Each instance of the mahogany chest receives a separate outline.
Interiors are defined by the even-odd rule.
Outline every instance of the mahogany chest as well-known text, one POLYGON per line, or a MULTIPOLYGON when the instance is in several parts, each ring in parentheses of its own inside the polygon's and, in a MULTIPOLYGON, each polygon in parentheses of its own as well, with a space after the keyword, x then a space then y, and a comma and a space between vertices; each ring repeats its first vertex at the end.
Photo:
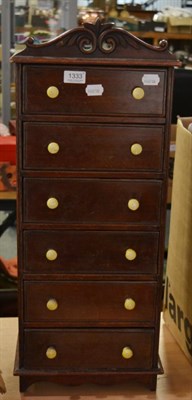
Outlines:
POLYGON ((17 113, 18 221, 19 299, 19 336, 15 374, 20 375, 20 390, 25 390, 31 383, 42 380, 75 384, 84 382, 111 383, 139 379, 145 381, 155 390, 157 375, 163 371, 158 356, 160 318, 162 299, 162 289, 169 139, 173 78, 175 59, 167 50, 167 43, 163 40, 157 48, 146 44, 129 33, 110 24, 101 24, 98 19, 95 24, 89 24, 66 32, 49 42, 38 45, 29 37, 24 51, 13 56, 17 71, 17 113))

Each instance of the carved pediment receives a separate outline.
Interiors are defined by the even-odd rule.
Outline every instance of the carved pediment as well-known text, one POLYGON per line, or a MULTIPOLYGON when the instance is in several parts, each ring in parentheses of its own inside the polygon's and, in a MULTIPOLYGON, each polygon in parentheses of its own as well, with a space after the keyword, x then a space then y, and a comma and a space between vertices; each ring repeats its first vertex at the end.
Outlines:
POLYGON ((81 27, 69 30, 58 36, 54 39, 44 43, 37 44, 35 39, 31 37, 28 38, 26 42, 26 49, 18 55, 13 56, 13 61, 17 62, 17 58, 21 56, 44 57, 86 58, 89 59, 97 58, 101 59, 114 58, 114 59, 118 58, 130 60, 149 59, 147 60, 160 59, 172 60, 175 64, 175 58, 168 52, 168 44, 166 40, 162 40, 158 46, 153 46, 146 43, 129 32, 121 28, 117 28, 111 23, 102 23, 98 18, 95 23, 86 23, 81 27))

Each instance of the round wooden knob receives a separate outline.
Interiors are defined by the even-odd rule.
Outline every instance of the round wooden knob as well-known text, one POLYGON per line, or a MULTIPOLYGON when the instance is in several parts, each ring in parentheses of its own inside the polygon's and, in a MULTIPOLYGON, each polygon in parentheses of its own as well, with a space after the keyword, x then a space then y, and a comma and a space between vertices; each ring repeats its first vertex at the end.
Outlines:
POLYGON ((130 261, 133 261, 136 257, 137 256, 136 251, 130 248, 126 250, 125 254, 125 258, 130 261))
POLYGON ((137 143, 134 143, 131 147, 131 152, 132 154, 137 156, 137 155, 141 154, 143 149, 141 144, 137 143))
POLYGON ((51 311, 55 311, 58 307, 58 303, 56 299, 52 298, 48 300, 46 305, 48 310, 51 311))
POLYGON ((59 204, 57 199, 53 197, 52 197, 48 199, 47 202, 47 207, 50 209, 56 209, 58 207, 58 203, 59 204))
POLYGON ((128 208, 133 211, 135 211, 139 208, 139 204, 140 205, 138 200, 136 199, 130 199, 128 202, 128 208))
POLYGON ((124 303, 124 305, 125 309, 130 311, 134 309, 136 305, 135 301, 131 298, 127 298, 124 303))
POLYGON ((47 95, 48 97, 53 99, 57 97, 58 97, 59 93, 59 91, 57 87, 55 86, 50 86, 47 90, 47 95))
POLYGON ((46 353, 47 358, 49 359, 53 359, 57 356, 57 352, 55 348, 53 347, 48 347, 46 353))
POLYGON ((133 352, 131 348, 129 347, 124 347, 122 351, 122 357, 126 359, 129 359, 133 357, 133 352))
POLYGON ((137 100, 139 100, 143 99, 144 95, 145 95, 145 93, 143 89, 144 88, 138 87, 137 87, 133 90, 132 94, 133 98, 137 100))
POLYGON ((58 256, 57 251, 54 250, 54 249, 50 249, 46 252, 46 256, 47 260, 52 261, 56 260, 57 256, 58 256))
POLYGON ((59 147, 58 143, 54 142, 52 142, 48 144, 47 149, 50 154, 57 154, 59 151, 59 147))

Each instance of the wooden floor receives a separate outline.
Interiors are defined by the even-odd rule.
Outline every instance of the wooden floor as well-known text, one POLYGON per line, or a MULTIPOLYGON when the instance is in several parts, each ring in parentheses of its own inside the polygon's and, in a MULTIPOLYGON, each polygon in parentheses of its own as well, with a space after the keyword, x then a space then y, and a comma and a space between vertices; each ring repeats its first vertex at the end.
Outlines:
POLYGON ((13 369, 17 336, 17 318, 0 318, 0 367, 3 373, 3 378, 7 388, 7 393, 2 396, 2 400, 19 400, 23 399, 34 400, 102 400, 125 400, 129 399, 138 400, 192 400, 192 367, 174 340, 163 321, 162 322, 160 348, 160 355, 165 371, 164 375, 158 377, 157 392, 152 392, 145 387, 134 384, 107 386, 86 385, 71 387, 67 387, 60 385, 47 384, 41 383, 33 385, 23 394, 19 394, 19 379, 12 374, 13 369))

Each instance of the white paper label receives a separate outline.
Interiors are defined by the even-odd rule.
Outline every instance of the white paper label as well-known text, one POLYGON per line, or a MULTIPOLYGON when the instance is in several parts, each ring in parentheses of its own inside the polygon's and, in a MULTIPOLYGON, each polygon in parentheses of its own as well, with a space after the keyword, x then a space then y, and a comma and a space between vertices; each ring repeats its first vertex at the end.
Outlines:
POLYGON ((159 84, 160 80, 160 78, 158 74, 144 74, 142 78, 142 81, 143 85, 153 86, 157 86, 159 84))
POLYGON ((64 83, 81 84, 85 84, 86 80, 86 72, 84 71, 70 71, 66 70, 65 72, 64 70, 64 83))
POLYGON ((87 95, 90 96, 102 96, 102 95, 104 91, 104 89, 102 85, 100 84, 94 84, 92 85, 87 85, 85 90, 87 95))
POLYGON ((175 152, 176 150, 176 144, 174 143, 172 144, 170 144, 170 152, 175 152))

